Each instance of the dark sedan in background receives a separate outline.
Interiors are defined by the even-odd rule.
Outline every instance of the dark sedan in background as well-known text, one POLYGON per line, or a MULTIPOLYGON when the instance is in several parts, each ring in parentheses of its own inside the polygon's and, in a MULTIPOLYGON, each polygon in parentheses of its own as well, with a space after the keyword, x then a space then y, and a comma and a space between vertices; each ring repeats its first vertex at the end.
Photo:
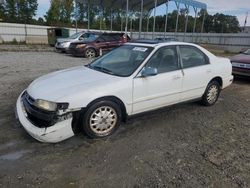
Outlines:
POLYGON ((250 47, 249 49, 245 50, 239 54, 235 56, 234 56, 230 59, 232 64, 233 70, 233 74, 238 75, 246 76, 250 76, 250 47))
POLYGON ((88 37, 87 37, 82 41, 76 42, 72 42, 69 47, 68 53, 69 53, 75 56, 83 56, 88 58, 92 58, 100 55, 100 53, 104 53, 113 49, 125 43, 131 39, 125 34, 123 33, 102 33, 102 34, 92 32, 94 33, 88 33, 88 37))

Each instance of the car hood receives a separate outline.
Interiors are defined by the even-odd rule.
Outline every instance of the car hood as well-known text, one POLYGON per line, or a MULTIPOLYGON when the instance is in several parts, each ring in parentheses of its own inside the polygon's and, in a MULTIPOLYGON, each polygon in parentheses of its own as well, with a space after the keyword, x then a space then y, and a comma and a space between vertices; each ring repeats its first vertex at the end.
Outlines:
POLYGON ((74 95, 76 92, 83 91, 87 92, 92 91, 97 87, 106 84, 110 83, 114 83, 115 81, 120 79, 120 77, 114 76, 108 74, 93 70, 89 68, 82 66, 55 72, 45 75, 35 80, 31 83, 27 89, 28 94, 35 99, 41 99, 50 101, 59 102, 62 98, 67 96, 74 95))
POLYGON ((250 64, 250 55, 242 54, 238 54, 240 55, 232 56, 234 57, 230 58, 231 62, 237 62, 250 64))

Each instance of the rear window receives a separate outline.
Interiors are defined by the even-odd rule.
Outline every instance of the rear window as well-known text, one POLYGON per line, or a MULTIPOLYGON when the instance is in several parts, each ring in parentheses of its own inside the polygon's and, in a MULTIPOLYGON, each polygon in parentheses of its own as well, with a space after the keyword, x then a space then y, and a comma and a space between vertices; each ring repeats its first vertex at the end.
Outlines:
POLYGON ((180 46, 180 52, 183 65, 183 68, 189 68, 204 65, 209 64, 208 57, 207 59, 206 55, 197 48, 196 47, 185 45, 187 46, 180 46))
POLYGON ((114 34, 114 38, 119 41, 119 39, 120 41, 122 36, 118 34, 116 34, 115 36, 114 34))
POLYGON ((116 38, 112 37, 114 36, 107 35, 103 35, 102 38, 106 41, 116 41, 116 38))

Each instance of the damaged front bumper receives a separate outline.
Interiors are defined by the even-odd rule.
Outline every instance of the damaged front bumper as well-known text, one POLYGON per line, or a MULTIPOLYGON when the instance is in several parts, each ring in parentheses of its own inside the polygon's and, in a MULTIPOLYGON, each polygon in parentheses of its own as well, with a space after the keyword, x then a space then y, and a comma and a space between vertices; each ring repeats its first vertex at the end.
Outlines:
POLYGON ((45 127, 39 127, 34 124, 28 117, 28 114, 23 104, 22 98, 23 92, 18 98, 16 105, 16 108, 17 116, 20 122, 24 128, 31 136, 39 141, 43 142, 52 143, 60 142, 61 141, 71 137, 75 135, 72 129, 72 113, 70 116, 69 114, 66 116, 60 119, 60 121, 57 121, 52 125, 48 127, 44 126, 45 127))

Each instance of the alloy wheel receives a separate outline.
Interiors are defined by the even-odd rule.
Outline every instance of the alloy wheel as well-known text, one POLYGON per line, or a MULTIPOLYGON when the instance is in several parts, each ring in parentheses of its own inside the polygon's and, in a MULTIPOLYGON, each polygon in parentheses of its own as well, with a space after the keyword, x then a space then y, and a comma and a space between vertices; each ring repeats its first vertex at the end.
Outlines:
POLYGON ((217 100, 219 92, 219 89, 217 85, 211 85, 208 90, 207 95, 207 99, 208 103, 212 104, 213 103, 217 100))
POLYGON ((92 49, 87 49, 85 53, 85 56, 89 58, 94 58, 96 54, 94 50, 92 49))
POLYGON ((90 117, 89 124, 90 124, 90 128, 94 133, 99 134, 105 134, 111 131, 115 126, 117 122, 117 115, 116 110, 109 106, 102 106, 93 111, 93 112, 90 117))

